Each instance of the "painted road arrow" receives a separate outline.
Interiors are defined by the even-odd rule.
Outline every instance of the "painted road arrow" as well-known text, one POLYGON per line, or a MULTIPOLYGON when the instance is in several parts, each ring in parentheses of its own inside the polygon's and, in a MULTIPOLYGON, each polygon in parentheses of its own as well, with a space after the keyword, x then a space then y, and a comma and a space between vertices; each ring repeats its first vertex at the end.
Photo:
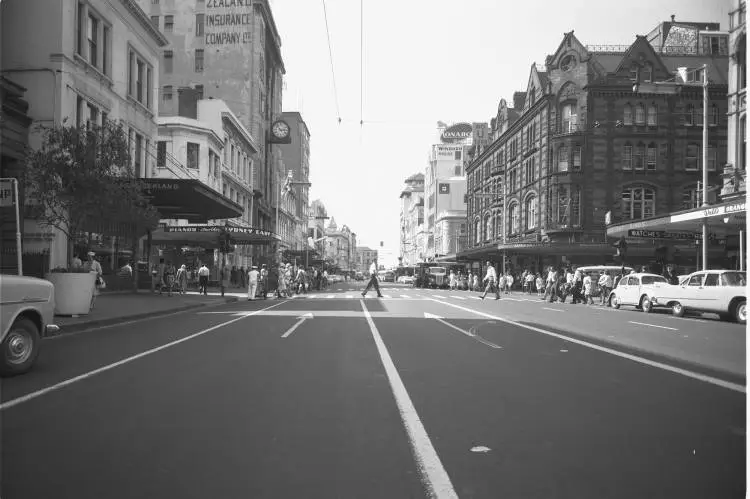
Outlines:
POLYGON ((428 312, 424 312, 424 317, 427 319, 434 319, 439 322, 469 337, 481 343, 496 349, 502 349, 502 347, 495 344, 470 331, 466 331, 448 322, 441 317, 437 315, 428 312))
POLYGON ((313 314, 308 312, 303 315, 298 317, 299 320, 289 329, 280 337, 285 338, 286 338, 294 332, 305 320, 313 318, 313 314))

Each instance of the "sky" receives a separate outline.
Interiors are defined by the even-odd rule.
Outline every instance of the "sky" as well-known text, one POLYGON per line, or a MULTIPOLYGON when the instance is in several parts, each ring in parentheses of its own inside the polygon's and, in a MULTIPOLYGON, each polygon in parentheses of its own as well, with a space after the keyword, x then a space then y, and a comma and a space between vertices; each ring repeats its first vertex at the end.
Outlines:
POLYGON ((425 170, 430 146, 437 141, 437 122, 488 122, 494 117, 501 97, 511 102, 514 91, 525 91, 532 63, 543 64, 546 56, 555 52, 565 33, 572 30, 583 44, 629 44, 674 14, 677 21, 719 22, 726 31, 732 0, 633 0, 626 2, 579 0, 534 2, 527 11, 520 3, 488 0, 271 0, 272 11, 281 39, 281 49, 286 71, 283 110, 300 112, 311 133, 310 152, 311 199, 321 199, 338 225, 346 224, 357 235, 358 245, 397 248, 399 241, 400 194, 407 176, 425 170), (329 27, 336 92, 329 57, 324 7, 329 27))

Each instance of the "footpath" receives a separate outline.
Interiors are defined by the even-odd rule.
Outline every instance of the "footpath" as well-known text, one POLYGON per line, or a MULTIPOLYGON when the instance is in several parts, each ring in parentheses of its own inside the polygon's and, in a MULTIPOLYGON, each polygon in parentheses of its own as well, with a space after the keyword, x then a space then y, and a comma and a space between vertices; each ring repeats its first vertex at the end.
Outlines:
POLYGON ((171 297, 166 294, 153 293, 147 290, 141 290, 137 293, 127 292, 103 292, 97 297, 94 308, 87 315, 73 316, 55 316, 54 321, 60 328, 58 335, 77 332, 98 327, 114 325, 135 320, 166 315, 173 313, 190 310, 199 307, 213 307, 246 299, 246 293, 242 293, 239 288, 232 288, 222 297, 219 291, 210 292, 205 296, 192 291, 184 295, 173 293, 171 297))

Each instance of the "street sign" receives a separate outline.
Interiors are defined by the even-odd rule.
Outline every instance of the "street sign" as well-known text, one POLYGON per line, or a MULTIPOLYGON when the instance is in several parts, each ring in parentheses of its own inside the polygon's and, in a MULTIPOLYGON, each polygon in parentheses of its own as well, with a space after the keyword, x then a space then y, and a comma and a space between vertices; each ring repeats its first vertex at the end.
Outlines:
POLYGON ((13 181, 8 179, 0 180, 0 207, 8 207, 13 206, 14 202, 14 197, 13 193, 14 189, 13 181))

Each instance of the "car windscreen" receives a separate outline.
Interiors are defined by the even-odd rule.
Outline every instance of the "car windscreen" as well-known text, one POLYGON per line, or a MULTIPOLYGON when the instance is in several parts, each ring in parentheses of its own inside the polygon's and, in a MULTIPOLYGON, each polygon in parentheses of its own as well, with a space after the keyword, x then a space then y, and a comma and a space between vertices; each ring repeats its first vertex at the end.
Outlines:
POLYGON ((668 283, 668 282, 664 277, 660 276, 643 276, 641 280, 642 284, 645 285, 657 283, 668 283))
POLYGON ((431 274, 445 274, 446 272, 445 268, 441 267, 431 267, 430 266, 429 271, 431 274))
POLYGON ((738 272, 727 272, 723 274, 722 273, 721 282, 723 286, 746 286, 746 273, 737 271, 738 272))

